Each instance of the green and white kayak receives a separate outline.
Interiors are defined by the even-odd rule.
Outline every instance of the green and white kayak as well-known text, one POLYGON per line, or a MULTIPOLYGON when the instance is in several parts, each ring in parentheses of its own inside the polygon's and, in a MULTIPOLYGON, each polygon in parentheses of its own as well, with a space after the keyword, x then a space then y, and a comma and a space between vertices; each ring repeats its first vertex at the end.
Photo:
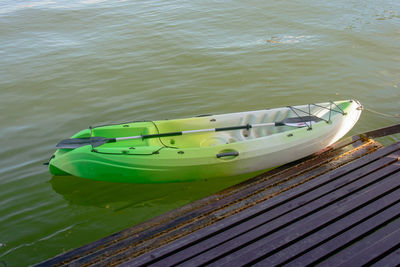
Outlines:
POLYGON ((49 162, 50 172, 54 175, 72 175, 97 180, 117 182, 144 183, 178 182, 232 176, 259 171, 278 166, 312 154, 330 145, 345 135, 359 119, 362 109, 361 104, 355 100, 340 101, 244 112, 216 115, 209 115, 182 119, 136 122, 95 127, 80 131, 69 139, 63 140, 57 145, 58 149, 49 162))

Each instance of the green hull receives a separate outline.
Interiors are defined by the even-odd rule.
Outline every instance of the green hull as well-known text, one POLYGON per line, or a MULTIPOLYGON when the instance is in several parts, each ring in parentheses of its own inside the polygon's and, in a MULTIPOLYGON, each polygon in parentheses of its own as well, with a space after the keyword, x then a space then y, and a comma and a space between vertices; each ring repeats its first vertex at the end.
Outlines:
MULTIPOLYGON (((196 180, 231 176, 249 173, 277 166, 295 160, 313 153, 331 144, 344 135, 355 124, 360 114, 359 103, 355 101, 341 101, 337 102, 339 112, 329 112, 317 107, 311 108, 312 113, 327 120, 313 124, 311 130, 306 127, 299 128, 287 126, 275 127, 265 127, 261 129, 237 130, 222 132, 207 132, 157 138, 126 140, 105 144, 94 148, 88 145, 73 149, 61 149, 57 150, 50 162, 50 172, 55 175, 64 175, 68 174, 91 179, 116 182, 150 183, 192 181, 196 180), (217 154, 235 151, 238 155, 217 158, 217 154)), ((147 122, 138 122, 116 125, 105 126, 84 130, 76 134, 72 138, 83 138, 97 136, 110 138, 174 132, 185 130, 193 130, 251 124, 255 123, 277 121, 284 118, 297 116, 289 108, 275 109, 182 119, 147 122)), ((319 104, 330 108, 330 103, 319 104)), ((306 111, 308 106, 298 106, 306 111)))

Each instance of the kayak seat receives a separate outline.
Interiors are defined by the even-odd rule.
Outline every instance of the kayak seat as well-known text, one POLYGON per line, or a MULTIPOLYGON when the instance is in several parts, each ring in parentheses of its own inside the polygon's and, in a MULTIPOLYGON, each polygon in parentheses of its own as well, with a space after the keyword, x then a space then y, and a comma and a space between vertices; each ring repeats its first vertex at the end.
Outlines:
MULTIPOLYGON (((183 136, 168 137, 162 138, 162 144, 165 145, 181 149, 185 148, 194 147, 205 147, 225 144, 234 143, 238 141, 237 139, 228 132, 220 132, 218 133, 195 134, 191 135, 183 136)), ((153 140, 158 142, 158 138, 153 140)))
POLYGON ((229 133, 222 133, 224 134, 219 134, 215 136, 211 136, 202 140, 200 143, 200 147, 205 147, 219 145, 234 143, 238 141, 235 137, 231 136, 229 133))
MULTIPOLYGON (((138 123, 133 123, 118 125, 113 125, 96 128, 93 129, 92 136, 98 136, 107 138, 137 136, 157 133, 154 126, 148 122, 136 122, 138 123)), ((110 148, 113 147, 127 147, 150 146, 155 146, 159 145, 159 142, 154 142, 154 139, 148 139, 136 138, 138 139, 121 140, 117 142, 109 142, 101 146, 110 148)))
MULTIPOLYGON (((232 137, 236 141, 240 141, 249 140, 262 137, 268 136, 273 134, 282 132, 291 129, 290 127, 282 126, 277 127, 273 126, 267 126, 263 127, 255 127, 248 130, 247 129, 236 131, 231 131, 229 132, 232 137)), ((244 116, 240 117, 236 123, 236 125, 240 125, 268 123, 280 121, 288 117, 290 110, 280 111, 272 114, 267 110, 261 113, 259 112, 257 113, 247 114, 244 116)))

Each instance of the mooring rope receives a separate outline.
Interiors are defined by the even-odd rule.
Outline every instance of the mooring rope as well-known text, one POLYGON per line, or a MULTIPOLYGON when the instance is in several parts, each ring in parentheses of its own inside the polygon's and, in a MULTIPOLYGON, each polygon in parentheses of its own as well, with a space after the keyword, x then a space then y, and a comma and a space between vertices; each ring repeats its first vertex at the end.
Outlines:
POLYGON ((380 112, 377 111, 370 108, 365 108, 367 107, 363 106, 363 109, 372 113, 374 113, 383 117, 392 118, 400 118, 400 114, 387 114, 380 112))

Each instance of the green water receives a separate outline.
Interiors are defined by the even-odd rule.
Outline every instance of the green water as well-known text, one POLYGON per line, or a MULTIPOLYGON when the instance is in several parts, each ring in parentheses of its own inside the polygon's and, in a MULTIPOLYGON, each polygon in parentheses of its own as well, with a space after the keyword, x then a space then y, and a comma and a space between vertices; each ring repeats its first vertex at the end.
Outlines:
POLYGON ((400 2, 395 0, 333 1, 126 1, 79 0, 71 1, 20 1, 2 0, 0 5, 0 260, 11 266, 24 266, 36 263, 128 227, 212 193, 244 179, 240 178, 192 183, 155 185, 142 185, 103 183, 72 177, 52 177, 43 163, 50 157, 57 142, 90 125, 137 120, 172 118, 250 110, 340 99, 356 98, 367 107, 351 134, 399 123, 400 117, 383 117, 368 110, 396 116, 400 113, 400 2))

